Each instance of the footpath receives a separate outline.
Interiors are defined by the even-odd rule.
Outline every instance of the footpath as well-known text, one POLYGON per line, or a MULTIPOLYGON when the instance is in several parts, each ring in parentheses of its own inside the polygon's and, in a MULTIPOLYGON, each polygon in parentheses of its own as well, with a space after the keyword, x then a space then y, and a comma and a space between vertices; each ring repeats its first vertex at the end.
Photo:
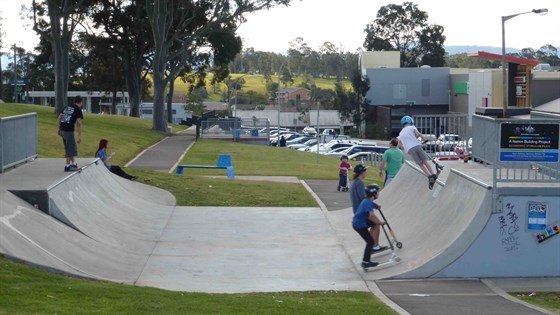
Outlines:
MULTIPOLYGON (((493 278, 491 279, 417 279, 364 281, 370 291, 388 305, 401 314, 494 314, 522 315, 541 314, 556 314, 521 301, 507 292, 531 292, 560 291, 560 278, 493 278)), ((125 166, 130 167, 168 172, 172 172, 195 141, 194 131, 191 127, 184 132, 167 137, 144 151, 125 166)), ((349 208, 350 204, 349 198, 340 198, 340 192, 335 191, 336 181, 324 180, 310 180, 305 182, 324 211, 334 211, 349 208)), ((295 181, 290 177, 279 177, 279 181, 295 181)), ((239 179, 251 179, 243 177, 238 176, 239 179)))

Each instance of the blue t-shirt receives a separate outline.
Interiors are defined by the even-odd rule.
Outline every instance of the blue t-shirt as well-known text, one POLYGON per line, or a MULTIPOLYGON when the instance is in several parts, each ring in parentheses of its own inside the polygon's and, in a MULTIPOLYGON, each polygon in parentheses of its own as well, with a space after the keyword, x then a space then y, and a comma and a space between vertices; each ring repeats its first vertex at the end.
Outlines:
POLYGON ((377 209, 377 206, 371 199, 367 198, 363 200, 362 200, 353 218, 352 222, 352 226, 355 228, 367 228, 368 226, 367 222, 369 219, 370 212, 373 212, 376 207, 377 209))
POLYGON ((106 154, 106 150, 104 149, 102 149, 97 152, 96 157, 101 159, 107 168, 110 170, 111 166, 110 165, 106 163, 107 158, 106 154))

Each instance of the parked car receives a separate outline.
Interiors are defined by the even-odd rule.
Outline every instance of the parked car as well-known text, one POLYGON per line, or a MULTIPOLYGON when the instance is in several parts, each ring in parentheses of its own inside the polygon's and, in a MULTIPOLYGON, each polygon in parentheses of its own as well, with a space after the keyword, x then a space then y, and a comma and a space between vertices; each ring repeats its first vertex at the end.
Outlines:
POLYGON ((466 153, 470 158, 472 155, 472 137, 466 141, 464 140, 459 142, 455 148, 455 153, 461 158, 463 158, 466 153))
POLYGON ((318 141, 317 138, 312 138, 303 143, 299 143, 287 145, 288 148, 298 150, 302 148, 306 149, 304 148, 310 147, 316 145, 318 141))
POLYGON ((307 135, 299 135, 301 136, 290 139, 286 139, 286 146, 288 146, 294 144, 301 144, 309 140, 315 138, 307 135))
POLYGON ((333 129, 324 129, 322 132, 323 135, 336 135, 336 131, 333 129))
POLYGON ((316 129, 313 127, 306 127, 303 129, 303 133, 309 135, 315 136, 317 133, 316 129))
POLYGON ((270 145, 273 146, 277 146, 278 138, 280 137, 282 137, 283 136, 286 140, 287 141, 295 138, 301 136, 301 134, 299 134, 287 131, 281 131, 278 137, 278 135, 274 135, 274 137, 271 136, 270 141, 270 145))
POLYGON ((456 148, 455 147, 461 140, 460 136, 456 134, 441 134, 436 141, 436 145, 437 151, 452 151, 456 148))
POLYGON ((369 145, 365 145, 361 144, 363 145, 355 145, 350 147, 343 151, 339 152, 332 152, 327 153, 327 155, 334 156, 339 156, 337 157, 344 155, 350 156, 359 152, 369 152, 384 153, 390 147, 373 146, 369 145))
MULTIPOLYGON (((438 138, 437 137, 435 134, 426 134, 424 135, 425 141, 422 145, 422 149, 423 148, 425 152, 436 152, 437 146, 436 142, 438 138)), ((418 139, 421 141, 422 141, 422 139, 418 139)))

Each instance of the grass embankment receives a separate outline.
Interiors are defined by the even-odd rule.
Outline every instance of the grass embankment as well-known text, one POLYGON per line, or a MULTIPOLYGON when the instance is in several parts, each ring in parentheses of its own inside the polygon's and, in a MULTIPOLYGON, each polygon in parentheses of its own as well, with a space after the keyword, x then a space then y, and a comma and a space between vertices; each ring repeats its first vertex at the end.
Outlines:
POLYGON ((513 296, 524 301, 543 308, 549 310, 558 314, 560 314, 560 292, 539 292, 537 293, 512 293, 512 297, 513 296))
MULTIPOLYGON (((266 97, 267 93, 266 88, 266 82, 263 75, 259 74, 252 75, 252 74, 247 75, 243 74, 231 74, 231 80, 234 81, 243 76, 244 83, 240 89, 240 93, 245 93, 252 91, 266 97)), ((227 90, 227 85, 224 83, 218 83, 216 87, 213 87, 210 83, 213 76, 212 74, 208 74, 206 81, 206 89, 209 94, 207 101, 220 102, 224 101, 223 98, 224 94, 227 90)), ((330 89, 334 90, 334 85, 336 81, 336 78, 314 78, 314 83, 318 88, 325 89, 330 89)), ((175 80, 175 94, 187 94, 188 90, 188 84, 179 79, 175 80)), ((289 87, 295 87, 300 85, 303 81, 303 76, 294 76, 294 83, 289 87)), ((342 80, 343 83, 346 88, 351 88, 351 83, 347 80, 342 80)), ((273 82, 278 82, 278 76, 272 74, 271 78, 273 82)), ((286 87, 282 83, 282 88, 286 87)))
MULTIPOLYGON (((122 285, 108 282, 77 279, 53 274, 36 268, 14 262, 0 257, 0 314, 200 314, 391 314, 395 313, 372 295, 364 292, 303 292, 256 294, 211 294, 174 292, 157 289, 122 285)), ((182 176, 144 170, 128 169, 130 173, 140 176, 141 181, 168 189, 175 195, 179 205, 254 206, 316 206, 315 202, 301 185, 266 182, 255 182, 206 177, 209 173, 194 173, 182 176)), ((291 175, 306 178, 336 179, 338 159, 321 157, 318 164, 315 156, 284 149, 255 146, 229 142, 201 141, 194 145, 185 158, 187 163, 214 164, 219 153, 231 153, 237 175, 291 175)), ((151 131, 151 122, 128 117, 85 114, 83 140, 79 148, 80 156, 93 156, 100 138, 110 139, 110 151, 118 152, 112 163, 123 165, 140 151, 164 137, 163 133, 151 131)), ((41 157, 60 157, 62 162, 63 146, 56 132, 56 119, 51 108, 36 106, 0 104, 0 117, 37 112, 39 136, 38 152, 41 157)))

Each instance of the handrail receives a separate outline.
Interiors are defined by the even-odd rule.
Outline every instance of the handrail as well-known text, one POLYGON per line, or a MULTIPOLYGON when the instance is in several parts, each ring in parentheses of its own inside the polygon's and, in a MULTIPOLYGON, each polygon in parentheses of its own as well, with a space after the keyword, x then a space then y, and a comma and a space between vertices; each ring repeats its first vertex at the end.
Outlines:
POLYGON ((86 165, 80 168, 79 169, 79 170, 72 173, 65 177, 59 181, 52 185, 47 188, 47 191, 49 191, 55 188, 73 176, 75 176, 85 169, 92 165, 92 164, 96 164, 97 165, 100 160, 100 158, 97 158, 93 160, 93 161, 86 165))

